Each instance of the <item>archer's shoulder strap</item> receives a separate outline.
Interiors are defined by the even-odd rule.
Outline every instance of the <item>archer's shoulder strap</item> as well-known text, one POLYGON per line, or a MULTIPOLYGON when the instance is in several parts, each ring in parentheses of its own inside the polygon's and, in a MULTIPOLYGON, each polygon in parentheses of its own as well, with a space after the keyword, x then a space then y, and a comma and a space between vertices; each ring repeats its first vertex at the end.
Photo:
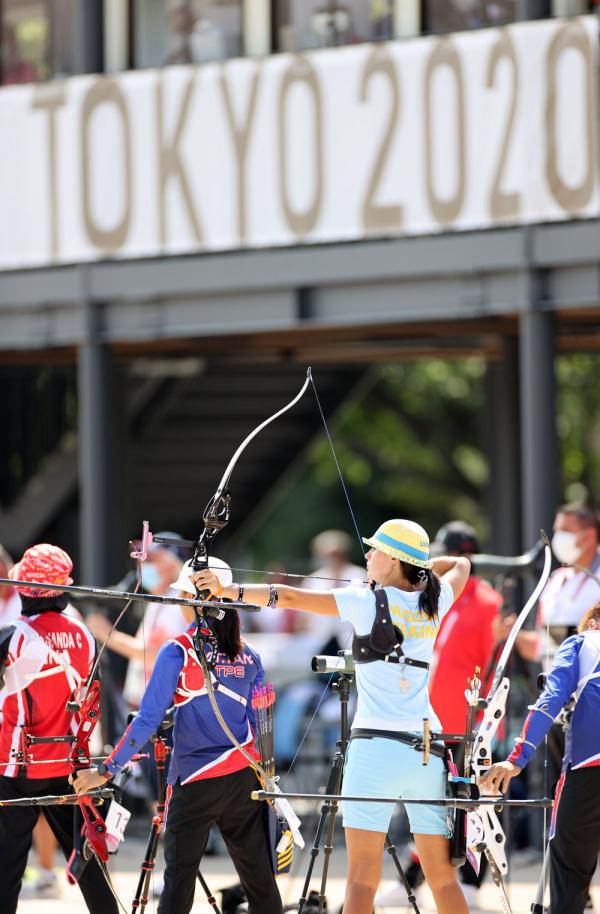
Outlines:
POLYGON ((356 664, 369 663, 378 660, 391 663, 400 663, 428 670, 430 665, 426 662, 414 659, 406 656, 402 649, 404 636, 399 627, 394 624, 390 612, 387 594, 384 588, 379 588, 374 591, 376 616, 370 633, 363 636, 354 635, 352 646, 352 655, 356 664))

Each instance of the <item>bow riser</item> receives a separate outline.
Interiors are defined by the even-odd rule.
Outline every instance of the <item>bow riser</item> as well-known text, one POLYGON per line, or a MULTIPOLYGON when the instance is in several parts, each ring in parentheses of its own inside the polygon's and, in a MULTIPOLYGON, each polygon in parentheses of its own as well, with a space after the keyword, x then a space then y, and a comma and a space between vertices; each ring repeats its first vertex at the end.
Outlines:
POLYGON ((505 715, 507 698, 510 687, 510 680, 506 676, 501 681, 496 691, 485 710, 480 724, 477 730, 473 748, 472 767, 477 779, 484 775, 492 764, 492 742, 505 715))

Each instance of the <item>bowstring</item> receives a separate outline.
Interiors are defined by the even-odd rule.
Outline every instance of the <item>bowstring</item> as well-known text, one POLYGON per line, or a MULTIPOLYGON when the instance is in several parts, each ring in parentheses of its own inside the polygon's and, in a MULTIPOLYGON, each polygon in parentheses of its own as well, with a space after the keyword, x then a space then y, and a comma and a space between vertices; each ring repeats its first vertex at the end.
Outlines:
MULTIPOLYGON (((108 635, 102 644, 94 662, 87 681, 88 688, 93 680, 96 672, 99 668, 100 661, 111 637, 127 611, 133 603, 132 598, 127 601, 115 620, 108 635)), ((125 907, 118 895, 112 883, 107 865, 97 855, 93 848, 89 844, 93 855, 101 871, 103 877, 110 891, 119 907, 125 914, 129 914, 129 909, 125 907)), ((136 581, 133 593, 135 594, 140 591, 142 583, 142 558, 135 558, 136 568, 136 581)), ((144 622, 146 614, 142 608, 141 628, 142 632, 144 677, 146 685, 146 648, 144 622)))
POLYGON ((325 431, 329 444, 338 475, 344 494, 362 555, 364 556, 364 551, 363 544, 356 518, 342 472, 329 429, 320 401, 312 373, 310 376, 310 381, 325 431))
MULTIPOLYGON (((311 371, 310 380, 321 419, 349 511, 361 554, 364 558, 364 548, 358 525, 330 431, 321 404, 313 376, 311 371)), ((329 691, 335 672, 332 672, 325 683, 309 721, 302 735, 295 753, 289 766, 281 781, 282 788, 284 788, 298 759, 309 732, 329 691)), ((304 577, 331 581, 338 580, 322 576, 308 575, 304 577)), ((352 630, 347 636, 342 649, 346 650, 353 635, 352 630)), ((293 879, 289 879, 287 895, 292 891, 293 879)), ((285 577, 300 577, 302 576, 289 574, 285 577)))
MULTIPOLYGON (((547 884, 549 869, 545 867, 546 855, 549 850, 549 835, 548 812, 546 808, 543 809, 543 847, 542 870, 542 909, 544 906, 544 900, 547 889, 547 884)), ((544 738, 543 786, 544 794, 545 797, 549 796, 549 786, 548 781, 549 773, 548 758, 549 744, 547 731, 544 738)), ((549 666, 550 632, 550 620, 549 613, 546 613, 545 634, 545 672, 547 673, 549 666)))
MULTIPOLYGON (((364 548, 358 525, 332 438, 320 400, 313 376, 311 371, 310 381, 325 432, 343 491, 362 555, 364 557, 364 548)), ((308 723, 303 733, 296 751, 288 768, 282 779, 282 787, 284 787, 299 756, 301 750, 308 736, 309 731, 313 724, 327 694, 336 673, 332 672, 326 682, 308 723)), ((354 632, 350 632, 347 636, 342 649, 346 650, 354 632)), ((330 581, 339 580, 320 576, 306 576, 330 581)))
MULTIPOLYGON (((141 625, 142 652, 143 654, 142 660, 143 666, 144 688, 144 694, 148 684, 147 647, 145 626, 146 622, 146 607, 142 606, 141 625)), ((151 897, 152 912, 156 912, 155 881, 155 864, 150 871, 150 879, 148 885, 148 901, 151 897)), ((141 587, 142 567, 142 558, 136 559, 139 584, 141 587)), ((148 760, 150 765, 154 763, 154 757, 148 760)), ((141 773, 143 779, 143 770, 141 769, 141 773)))

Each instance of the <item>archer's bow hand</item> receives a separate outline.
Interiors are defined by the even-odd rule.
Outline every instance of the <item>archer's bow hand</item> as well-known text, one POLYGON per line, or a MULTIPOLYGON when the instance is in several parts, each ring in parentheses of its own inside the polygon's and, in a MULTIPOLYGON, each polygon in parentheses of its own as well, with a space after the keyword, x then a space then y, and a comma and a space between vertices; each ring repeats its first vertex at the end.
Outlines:
POLYGON ((223 586, 215 573, 211 569, 207 568, 200 571, 193 573, 190 578, 200 592, 208 590, 212 596, 219 598, 223 592, 223 586))
POLYGON ((507 760, 495 764, 482 776, 479 779, 478 783, 480 788, 492 794, 504 794, 507 792, 511 779, 521 773, 521 768, 507 760))
POLYGON ((105 786, 111 775, 100 774, 96 767, 91 767, 79 771, 75 774, 69 776, 69 781, 78 795, 85 794, 94 789, 100 786, 105 786))

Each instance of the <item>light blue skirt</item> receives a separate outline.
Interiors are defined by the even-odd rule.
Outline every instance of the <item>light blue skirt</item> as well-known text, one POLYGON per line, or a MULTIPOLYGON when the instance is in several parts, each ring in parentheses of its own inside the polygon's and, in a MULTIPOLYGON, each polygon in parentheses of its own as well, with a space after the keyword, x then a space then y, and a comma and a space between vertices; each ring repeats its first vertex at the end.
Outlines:
MULTIPOLYGON (((376 737, 369 739, 355 739, 351 741, 347 753, 344 772, 342 794, 346 796, 387 797, 444 799, 446 795, 446 772, 442 758, 432 755, 427 766, 422 765, 422 754, 411 747, 392 739, 376 737)), ((375 831, 387 833, 392 815, 397 807, 390 803, 343 801, 342 806, 344 827, 375 831)), ((440 806, 405 805, 412 834, 448 835, 446 807, 440 806)))

